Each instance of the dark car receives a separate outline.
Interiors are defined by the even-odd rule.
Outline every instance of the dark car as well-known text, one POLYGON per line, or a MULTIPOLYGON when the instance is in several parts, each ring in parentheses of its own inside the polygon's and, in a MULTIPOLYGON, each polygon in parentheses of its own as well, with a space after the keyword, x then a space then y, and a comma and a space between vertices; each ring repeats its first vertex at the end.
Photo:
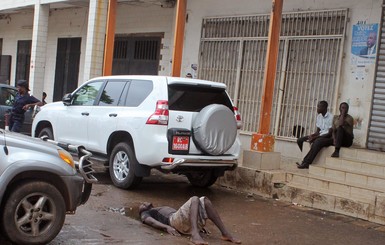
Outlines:
MULTIPOLYGON (((18 91, 17 88, 9 85, 4 84, 0 84, 0 128, 4 129, 5 127, 5 112, 10 111, 15 100, 16 95, 18 91)), ((21 133, 25 134, 30 135, 31 132, 32 120, 33 109, 31 109, 25 112, 25 120, 22 127, 21 132, 21 133)))

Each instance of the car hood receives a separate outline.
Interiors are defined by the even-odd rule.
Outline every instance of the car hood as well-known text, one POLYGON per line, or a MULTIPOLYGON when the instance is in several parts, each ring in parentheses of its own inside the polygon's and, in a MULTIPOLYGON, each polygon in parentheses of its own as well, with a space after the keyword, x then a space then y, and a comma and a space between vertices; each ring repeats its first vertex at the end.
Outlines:
POLYGON ((46 142, 41 139, 37 138, 34 138, 18 133, 11 132, 3 130, 0 130, 0 141, 3 145, 7 145, 7 146, 20 148, 42 152, 49 154, 52 154, 57 155, 57 150, 61 148, 53 144, 46 142))

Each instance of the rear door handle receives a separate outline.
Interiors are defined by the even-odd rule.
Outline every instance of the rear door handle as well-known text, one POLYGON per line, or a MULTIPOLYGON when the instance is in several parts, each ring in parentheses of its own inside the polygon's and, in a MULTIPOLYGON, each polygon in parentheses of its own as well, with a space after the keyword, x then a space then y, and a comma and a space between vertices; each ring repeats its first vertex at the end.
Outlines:
POLYGON ((89 113, 87 112, 82 112, 81 115, 85 116, 89 116, 89 113))
POLYGON ((113 113, 109 114, 109 117, 117 117, 117 114, 116 113, 113 113))

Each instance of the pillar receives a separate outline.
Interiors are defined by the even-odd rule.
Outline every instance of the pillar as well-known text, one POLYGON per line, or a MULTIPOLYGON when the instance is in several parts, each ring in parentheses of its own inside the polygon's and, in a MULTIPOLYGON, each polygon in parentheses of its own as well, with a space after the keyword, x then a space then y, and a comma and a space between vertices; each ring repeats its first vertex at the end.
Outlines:
POLYGON ((47 39, 48 33, 49 11, 49 4, 35 4, 34 9, 34 15, 32 37, 31 54, 30 67, 29 84, 31 92, 36 98, 41 99, 44 86, 45 68, 46 61, 47 39))
POLYGON ((186 7, 187 3, 185 2, 188 0, 178 0, 177 2, 176 15, 174 41, 174 46, 172 62, 172 76, 176 77, 180 77, 181 71, 182 57, 183 51, 184 35, 186 16, 186 7))
POLYGON ((103 71, 104 49, 106 31, 108 0, 90 0, 89 7, 88 22, 86 44, 85 56, 84 65, 84 81, 94 77, 101 76, 103 71))
POLYGON ((272 152, 274 149, 274 144, 275 140, 273 135, 270 134, 270 129, 271 115, 274 91, 274 83, 276 75, 277 64, 279 48, 279 42, 280 30, 282 15, 283 0, 272 0, 272 9, 270 17, 269 30, 268 44, 266 56, 266 61, 264 75, 263 92, 262 96, 261 113, 259 123, 259 130, 257 134, 253 133, 251 143, 251 149, 253 150, 265 152, 272 152))

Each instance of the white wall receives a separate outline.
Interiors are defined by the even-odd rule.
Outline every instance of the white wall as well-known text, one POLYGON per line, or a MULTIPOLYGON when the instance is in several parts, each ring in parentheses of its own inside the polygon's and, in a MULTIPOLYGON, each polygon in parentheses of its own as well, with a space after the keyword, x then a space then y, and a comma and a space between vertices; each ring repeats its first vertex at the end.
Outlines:
MULTIPOLYGON (((345 8, 349 9, 349 20, 346 30, 346 37, 344 45, 344 56, 341 73, 341 79, 338 98, 336 104, 346 100, 350 105, 350 114, 356 119, 362 119, 362 124, 354 130, 355 136, 355 145, 365 146, 371 104, 375 64, 367 65, 362 69, 350 63, 351 56, 350 52, 352 39, 352 26, 360 21, 372 24, 381 22, 381 0, 326 0, 322 1, 310 0, 285 0, 283 4, 283 12, 345 8), (365 78, 358 81, 351 75, 361 69, 365 78)), ((221 16, 267 14, 271 12, 271 1, 251 0, 187 0, 187 6, 188 20, 186 24, 182 68, 182 75, 192 71, 191 64, 197 64, 199 48, 202 18, 212 16, 221 16)), ((169 75, 171 71, 171 63, 173 47, 175 8, 163 8, 149 0, 147 4, 137 5, 122 3, 118 3, 116 34, 133 34, 155 32, 164 32, 164 38, 162 44, 160 67, 159 75, 169 75)), ((57 37, 82 37, 82 49, 79 78, 83 77, 83 68, 85 44, 87 27, 88 7, 84 8, 51 10, 49 21, 49 29, 47 51, 47 64, 45 72, 44 90, 48 93, 48 101, 52 97, 53 91, 56 57, 57 37)), ((0 19, 0 38, 3 38, 3 54, 12 54, 12 64, 11 83, 14 82, 17 40, 26 40, 31 39, 33 15, 30 7, 20 14, 10 15, 10 19, 0 19)), ((2 0, 0 10, 24 5, 31 6, 36 0, 2 0)), ((250 145, 246 143, 243 148, 249 149, 250 145)), ((245 142, 251 137, 245 135, 245 142)), ((53 0, 44 0, 45 4, 53 0)), ((80 78, 79 85, 83 82, 80 78)))
MULTIPOLYGON (((359 68, 355 65, 350 64, 351 57, 350 53, 352 38, 352 25, 359 21, 363 21, 369 24, 380 23, 381 19, 381 11, 382 1, 378 0, 369 1, 355 0, 345 0, 341 1, 329 0, 320 1, 298 0, 285 0, 283 3, 283 12, 292 12, 304 10, 317 10, 345 8, 349 8, 349 16, 350 20, 347 25, 346 32, 346 37, 344 45, 344 57, 342 67, 339 94, 338 98, 334 107, 338 108, 338 104, 343 101, 347 101, 350 105, 350 114, 356 119, 362 119, 362 124, 354 130, 355 138, 354 145, 365 147, 370 112, 375 64, 367 65, 363 68, 359 68), (363 80, 357 81, 352 79, 352 74, 359 69, 363 69, 366 75, 363 80)), ((229 0, 189 0, 187 5, 188 21, 186 25, 184 53, 183 52, 182 74, 192 71, 191 64, 198 64, 198 55, 202 20, 204 17, 221 16, 249 15, 256 14, 269 14, 271 10, 271 1, 241 0, 237 1, 229 0)), ((250 149, 249 143, 242 145, 246 149, 250 149)), ((288 145, 296 144, 287 142, 288 145)), ((279 148, 284 149, 285 147, 281 148, 281 142, 279 148)), ((246 139, 251 136, 245 136, 246 139)), ((338 114, 338 111, 333 112, 338 114)))
POLYGON ((81 37, 81 48, 80 63, 78 81, 79 85, 83 83, 83 74, 85 49, 87 29, 88 19, 88 8, 72 8, 70 9, 61 9, 51 10, 49 21, 48 33, 47 48, 46 63, 44 85, 44 90, 47 94, 47 102, 51 102, 54 90, 55 72, 56 60, 57 46, 58 38, 66 38, 81 37))
POLYGON ((10 84, 15 85, 16 62, 17 58, 17 42, 21 40, 32 40, 32 33, 33 13, 29 12, 19 15, 9 15, 8 18, 2 19, 0 21, 0 36, 3 40, 3 44, 2 55, 12 55, 10 84))
POLYGON ((164 33, 164 37, 162 41, 161 55, 159 75, 171 75, 171 63, 173 47, 174 30, 175 8, 162 8, 158 5, 152 4, 141 5, 119 4, 118 3, 116 25, 116 34, 128 34, 151 33, 164 33))

